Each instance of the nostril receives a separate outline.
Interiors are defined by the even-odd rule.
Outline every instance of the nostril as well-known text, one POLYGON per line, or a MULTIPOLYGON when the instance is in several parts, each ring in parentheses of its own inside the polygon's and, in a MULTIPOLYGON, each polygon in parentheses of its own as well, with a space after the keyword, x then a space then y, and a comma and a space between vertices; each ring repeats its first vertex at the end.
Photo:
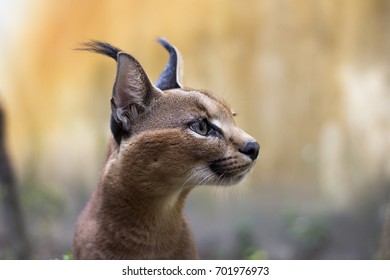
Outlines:
POLYGON ((260 145, 256 142, 247 142, 244 147, 243 149, 239 149, 240 152, 248 156, 253 160, 255 160, 258 156, 260 148, 260 145))

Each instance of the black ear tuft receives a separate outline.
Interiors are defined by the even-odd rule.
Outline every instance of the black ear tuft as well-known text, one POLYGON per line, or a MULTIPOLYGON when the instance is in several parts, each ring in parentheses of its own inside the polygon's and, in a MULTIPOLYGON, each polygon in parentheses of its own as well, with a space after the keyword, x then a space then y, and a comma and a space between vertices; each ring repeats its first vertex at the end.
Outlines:
POLYGON ((133 124, 137 121, 139 115, 143 114, 150 105, 152 101, 160 96, 161 91, 152 85, 146 73, 138 61, 132 56, 126 53, 120 52, 117 58, 117 73, 112 95, 111 102, 112 115, 111 124, 112 132, 119 145, 119 138, 131 136, 133 124))
POLYGON ((111 100, 111 111, 110 127, 116 141, 119 145, 122 139, 131 136, 133 124, 137 120, 139 115, 143 114, 146 109, 151 103, 155 99, 159 97, 161 90, 153 86, 144 70, 138 61, 134 57, 107 43, 99 41, 91 41, 82 44, 82 47, 75 50, 83 50, 102 54, 111 57, 117 61, 117 73, 111 100))
POLYGON ((182 65, 180 52, 164 38, 159 38, 158 41, 169 53, 169 60, 166 66, 158 79, 156 83, 156 87, 162 90, 174 89, 175 88, 182 88, 181 81, 181 75, 182 75, 181 71, 182 65))
POLYGON ((76 48, 75 50, 79 50, 93 52, 105 55, 117 60, 118 53, 122 51, 108 43, 99 41, 92 40, 92 41, 82 43, 80 48, 76 48))

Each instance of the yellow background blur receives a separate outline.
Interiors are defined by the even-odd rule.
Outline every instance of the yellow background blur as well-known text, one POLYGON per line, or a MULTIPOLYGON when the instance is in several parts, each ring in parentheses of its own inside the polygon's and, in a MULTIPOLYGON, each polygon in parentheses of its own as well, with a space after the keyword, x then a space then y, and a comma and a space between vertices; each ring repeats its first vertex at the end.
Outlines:
POLYGON ((73 50, 79 43, 92 39, 107 41, 132 54, 139 60, 151 79, 155 81, 168 59, 166 52, 154 40, 159 36, 164 36, 180 49, 184 59, 184 81, 186 86, 209 90, 222 97, 238 112, 237 123, 261 143, 261 152, 255 169, 245 183, 227 190, 220 188, 201 188, 190 195, 187 210, 202 258, 372 258, 377 248, 390 175, 390 1, 382 0, 278 0, 118 1, 98 1, 0 0, 0 95, 7 114, 8 147, 16 169, 35 258, 57 258, 71 249, 73 224, 95 185, 102 162, 109 133, 110 95, 115 76, 115 63, 109 58, 73 50))

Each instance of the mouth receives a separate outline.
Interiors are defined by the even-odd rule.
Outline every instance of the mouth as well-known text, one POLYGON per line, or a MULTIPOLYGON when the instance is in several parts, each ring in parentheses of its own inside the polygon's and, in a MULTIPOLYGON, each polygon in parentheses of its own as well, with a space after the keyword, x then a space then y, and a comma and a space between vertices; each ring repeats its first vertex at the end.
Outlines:
POLYGON ((218 178, 219 184, 224 185, 230 185, 235 184, 242 180, 245 176, 251 169, 253 165, 253 162, 239 163, 236 158, 228 158, 220 160, 214 161, 209 164, 211 170, 218 178))

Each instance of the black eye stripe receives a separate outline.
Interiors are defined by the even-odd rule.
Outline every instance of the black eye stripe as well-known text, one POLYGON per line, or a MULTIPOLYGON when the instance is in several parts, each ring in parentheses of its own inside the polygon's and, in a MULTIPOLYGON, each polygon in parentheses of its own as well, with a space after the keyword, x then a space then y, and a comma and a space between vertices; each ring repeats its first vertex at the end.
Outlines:
POLYGON ((224 136, 223 131, 219 127, 215 125, 210 122, 207 121, 209 126, 214 130, 220 134, 220 135, 224 136))

